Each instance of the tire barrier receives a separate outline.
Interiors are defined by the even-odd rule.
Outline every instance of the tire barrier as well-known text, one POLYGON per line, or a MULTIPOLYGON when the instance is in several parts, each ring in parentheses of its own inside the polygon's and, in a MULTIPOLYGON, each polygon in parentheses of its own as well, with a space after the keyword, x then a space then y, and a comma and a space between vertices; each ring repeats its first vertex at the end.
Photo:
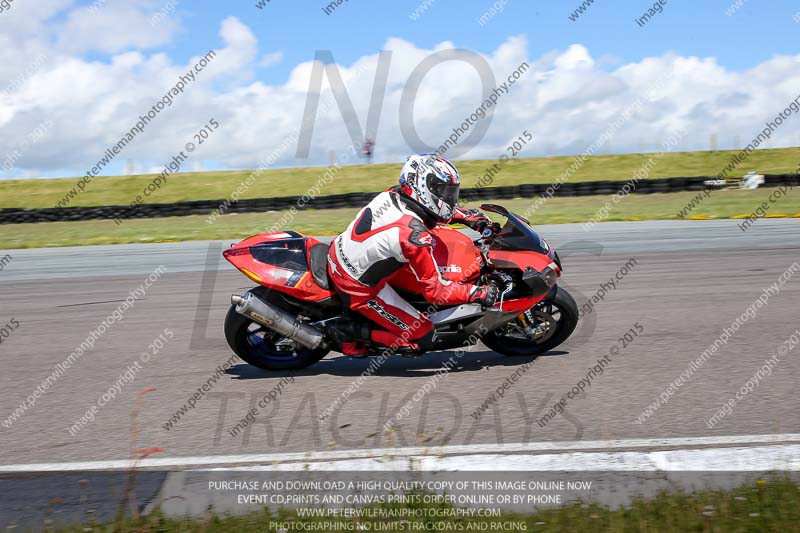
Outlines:
MULTIPOLYGON (((224 200, 201 200, 161 204, 143 204, 135 207, 125 206, 108 206, 29 209, 10 208, 0 209, 0 224, 77 221, 103 219, 121 219, 154 218, 195 215, 209 215, 223 204, 224 200)), ((495 199, 530 198, 541 196, 574 196, 615 194, 625 182, 619 181, 594 181, 590 182, 565 182, 555 191, 550 190, 551 184, 525 184, 510 186, 467 188, 462 189, 461 196, 466 202, 495 199)), ((274 211, 284 210, 293 207, 300 209, 331 209, 364 206, 377 192, 356 192, 314 197, 300 206, 301 196, 249 199, 244 199, 227 204, 223 214, 274 211)), ((697 176, 640 180, 630 193, 645 194, 702 190, 710 186, 706 182, 717 178, 711 176, 697 176)), ((800 185, 800 177, 796 174, 765 175, 764 187, 775 187, 786 184, 800 185)), ((719 188, 723 185, 710 185, 719 188)))
POLYGON ((780 174, 778 175, 764 175, 765 179, 763 186, 768 187, 775 187, 783 185, 787 185, 796 186, 800 185, 800 174, 780 174))

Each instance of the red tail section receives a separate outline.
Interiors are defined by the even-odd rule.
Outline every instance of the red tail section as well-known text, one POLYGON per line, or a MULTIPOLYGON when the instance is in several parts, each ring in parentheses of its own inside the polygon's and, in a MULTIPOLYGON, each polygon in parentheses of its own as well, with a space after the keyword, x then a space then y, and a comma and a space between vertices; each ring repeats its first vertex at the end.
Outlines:
POLYGON ((334 293, 322 285, 328 285, 326 272, 327 245, 314 238, 290 231, 256 235, 248 238, 224 251, 223 256, 251 280, 263 286, 283 292, 301 300, 314 302, 330 298, 334 293))

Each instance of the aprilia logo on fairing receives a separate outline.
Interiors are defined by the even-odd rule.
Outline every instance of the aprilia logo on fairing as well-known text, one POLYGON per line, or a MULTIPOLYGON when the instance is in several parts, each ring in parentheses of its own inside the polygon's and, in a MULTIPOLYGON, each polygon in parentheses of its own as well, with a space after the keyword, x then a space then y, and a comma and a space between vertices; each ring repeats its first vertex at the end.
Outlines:
POLYGON ((460 273, 462 272, 462 268, 458 265, 453 264, 453 265, 442 266, 438 267, 438 270, 442 273, 460 273))

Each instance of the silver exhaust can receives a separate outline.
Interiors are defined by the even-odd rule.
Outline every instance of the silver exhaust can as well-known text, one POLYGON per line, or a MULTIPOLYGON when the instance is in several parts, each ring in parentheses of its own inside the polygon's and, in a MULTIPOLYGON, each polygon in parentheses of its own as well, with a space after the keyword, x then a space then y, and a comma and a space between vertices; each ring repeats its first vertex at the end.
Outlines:
POLYGON ((263 300, 250 291, 246 291, 240 296, 232 294, 231 303, 236 306, 235 310, 239 313, 270 329, 311 349, 318 348, 324 339, 323 333, 311 326, 301 321, 295 316, 272 304, 263 300))

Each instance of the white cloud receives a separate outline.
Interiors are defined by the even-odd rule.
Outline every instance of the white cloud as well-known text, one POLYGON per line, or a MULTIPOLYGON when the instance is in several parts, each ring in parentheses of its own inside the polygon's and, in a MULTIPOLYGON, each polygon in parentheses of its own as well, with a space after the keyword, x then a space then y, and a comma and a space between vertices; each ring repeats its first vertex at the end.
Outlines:
POLYGON ((278 64, 282 62, 284 56, 282 51, 278 51, 266 54, 261 58, 260 66, 265 67, 269 67, 278 64))
MULTIPOLYGON (((685 126, 691 133, 682 149, 707 149, 710 135, 717 132, 721 148, 730 147, 735 137, 745 144, 763 129, 763 124, 798 96, 800 81, 800 56, 778 56, 744 71, 730 71, 712 58, 685 57, 670 53, 631 63, 595 57, 581 44, 531 57, 525 36, 511 36, 495 50, 484 55, 499 84, 524 60, 531 67, 506 95, 502 95, 485 138, 464 157, 496 157, 525 129, 535 134, 535 142, 524 156, 582 152, 632 101, 653 94, 604 148, 606 152, 656 150, 669 134, 685 126), (672 77, 657 90, 652 83, 671 71, 672 77)), ((152 2, 108 0, 91 18, 84 7, 70 8, 70 1, 45 0, 41 11, 28 10, 29 17, 1 38, 0 55, 0 145, 8 151, 18 148, 20 139, 44 120, 54 121, 44 142, 24 149, 6 178, 58 171, 80 176, 207 51, 201 49, 185 64, 177 64, 156 48, 178 30, 165 20, 153 32, 147 18, 160 7, 152 2), (19 76, 42 53, 47 59, 19 83, 19 76), (107 59, 85 59, 87 49, 110 53, 107 59), (53 26, 59 45, 48 46, 52 36, 41 30, 53 26), (61 26, 44 24, 58 13, 65 15, 61 26), (14 81, 15 90, 6 95, 1 91, 14 81), (124 19, 104 29, 101 20, 111 23, 124 19)), ((138 168, 160 168, 213 116, 221 125, 214 138, 192 154, 193 165, 253 168, 300 127, 314 62, 310 59, 293 67, 284 84, 271 84, 253 79, 259 68, 283 60, 281 52, 262 52, 254 32, 243 22, 231 16, 220 23, 216 59, 117 158, 120 165, 132 158, 138 168)), ((413 106, 416 130, 431 146, 437 146, 479 106, 482 91, 480 77, 472 65, 452 60, 434 67, 424 78, 413 106)), ((383 48, 393 54, 376 143, 376 160, 401 161, 412 150, 401 133, 400 101, 411 73, 431 53, 455 49, 457 43, 443 42, 427 50, 400 38, 388 38, 383 48)), ((275 165, 327 164, 329 149, 341 152, 352 142, 338 106, 322 106, 314 124, 310 160, 296 161, 294 144, 275 165)), ((377 50, 339 68, 361 125, 364 129, 379 55, 377 50)), ((771 146, 797 145, 800 115, 786 122, 774 135, 771 146)), ((323 101, 331 101, 327 77, 323 89, 323 101)))
POLYGON ((15 1, 11 9, 6 11, 0 19, 0 34, 5 38, 37 35, 42 36, 49 32, 49 21, 58 14, 74 5, 74 0, 38 0, 34 2, 15 1))
POLYGON ((77 54, 90 51, 105 53, 114 53, 134 49, 148 49, 157 47, 168 43, 179 28, 178 18, 174 16, 165 17, 161 14, 158 25, 152 23, 153 17, 158 13, 161 6, 152 0, 106 0, 96 5, 91 4, 71 10, 58 37, 60 49, 77 54))

